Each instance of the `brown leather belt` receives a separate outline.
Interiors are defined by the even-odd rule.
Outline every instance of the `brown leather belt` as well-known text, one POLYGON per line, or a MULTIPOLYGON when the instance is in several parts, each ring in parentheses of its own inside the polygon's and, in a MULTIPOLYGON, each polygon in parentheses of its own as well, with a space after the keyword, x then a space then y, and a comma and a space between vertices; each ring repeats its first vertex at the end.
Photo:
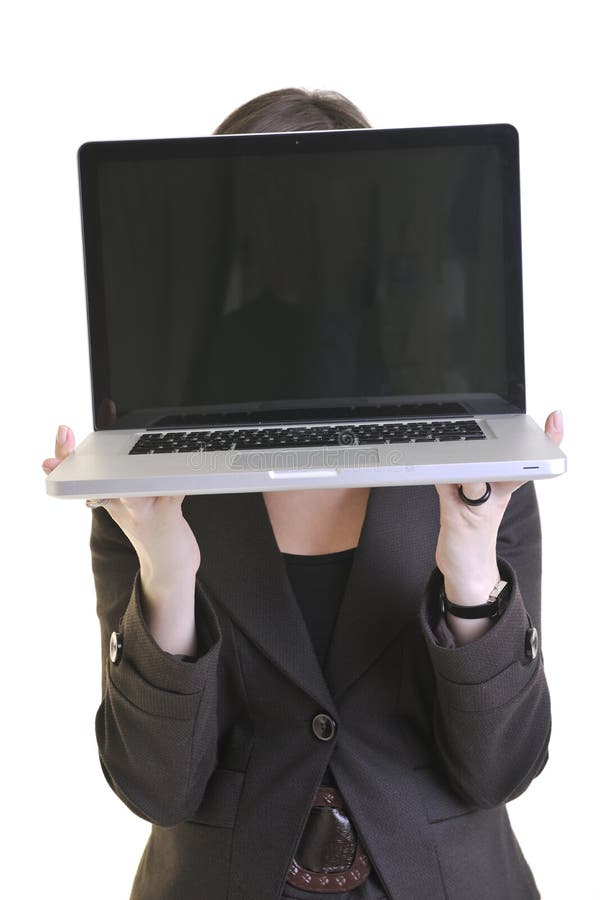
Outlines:
POLYGON ((360 844, 346 810, 341 794, 335 788, 322 785, 317 789, 304 831, 289 869, 286 882, 305 891, 325 893, 340 893, 350 891, 364 883, 372 870, 370 860, 360 844))

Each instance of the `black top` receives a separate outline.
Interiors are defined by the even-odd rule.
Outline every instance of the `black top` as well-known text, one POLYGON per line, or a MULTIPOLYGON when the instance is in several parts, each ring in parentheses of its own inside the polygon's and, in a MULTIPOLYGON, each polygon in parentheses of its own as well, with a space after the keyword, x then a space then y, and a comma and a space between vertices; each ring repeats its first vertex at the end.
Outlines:
MULTIPOLYGON (((329 646, 348 577, 353 563, 355 548, 315 556, 283 553, 289 580, 303 615, 321 667, 325 668, 329 646)), ((358 900, 386 897, 376 871, 372 869, 369 878, 362 887, 351 892, 337 895, 343 900, 347 897, 358 900)), ((283 896, 309 898, 314 895, 286 884, 283 896)), ((331 770, 327 766, 322 784, 338 787, 331 770)))
POLYGON ((324 669, 330 641, 338 611, 352 565, 355 548, 314 556, 282 553, 290 582, 307 625, 320 665, 324 669))
MULTIPOLYGON (((282 553, 286 565, 288 576, 299 606, 302 612, 320 664, 324 670, 330 642, 339 608, 353 561, 355 548, 321 555, 305 555, 282 553)), ((337 787, 332 771, 327 767, 323 780, 324 784, 337 787)))

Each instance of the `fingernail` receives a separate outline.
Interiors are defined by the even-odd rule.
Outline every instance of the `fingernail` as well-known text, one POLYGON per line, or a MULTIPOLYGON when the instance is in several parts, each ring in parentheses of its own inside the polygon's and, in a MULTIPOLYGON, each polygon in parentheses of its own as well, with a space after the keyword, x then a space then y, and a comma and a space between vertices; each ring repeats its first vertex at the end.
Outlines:
POLYGON ((553 425, 554 429, 558 431, 562 430, 564 426, 563 415, 561 410, 558 410, 553 413, 553 425))
POLYGON ((66 442, 67 438, 67 428, 64 426, 59 426, 57 434, 57 439, 58 443, 62 445, 66 442))

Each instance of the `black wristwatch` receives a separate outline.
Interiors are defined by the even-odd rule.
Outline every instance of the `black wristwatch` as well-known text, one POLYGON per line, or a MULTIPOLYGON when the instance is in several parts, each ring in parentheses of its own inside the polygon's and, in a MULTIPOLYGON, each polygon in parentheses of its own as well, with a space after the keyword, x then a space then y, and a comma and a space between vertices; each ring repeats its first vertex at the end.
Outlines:
POLYGON ((465 606, 452 603, 446 596, 443 583, 440 589, 440 601, 443 614, 448 613, 463 619, 498 618, 503 614, 507 604, 511 589, 510 583, 501 579, 492 590, 486 603, 472 606, 465 606))

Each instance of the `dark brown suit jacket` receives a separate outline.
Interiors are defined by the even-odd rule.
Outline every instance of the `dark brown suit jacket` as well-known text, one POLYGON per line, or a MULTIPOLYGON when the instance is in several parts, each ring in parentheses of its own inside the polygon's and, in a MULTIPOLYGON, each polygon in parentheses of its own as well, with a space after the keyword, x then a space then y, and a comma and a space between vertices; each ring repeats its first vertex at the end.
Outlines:
POLYGON ((510 576, 513 588, 506 614, 481 638, 461 648, 440 647, 433 630, 439 617, 434 556, 439 524, 438 497, 433 487, 373 487, 324 672, 320 667, 277 546, 261 493, 186 497, 182 507, 202 550, 195 600, 200 657, 189 663, 162 651, 148 632, 141 613, 137 555, 104 509, 93 511, 91 546, 102 634, 103 698, 97 717, 97 737, 102 767, 113 789, 132 811, 154 824, 132 891, 133 900, 276 900, 285 895, 285 877, 325 768, 330 764, 357 831, 391 900, 526 900, 540 896, 508 822, 505 803, 523 792, 545 764, 550 730, 550 706, 541 653, 529 660, 524 636, 531 623, 540 628, 540 528, 534 489, 531 483, 513 494, 500 531, 497 549, 501 574, 510 576), (338 723, 334 740, 317 740, 311 721, 321 711, 338 723), (117 665, 108 660, 108 636, 117 628, 123 633, 123 657, 117 665))

